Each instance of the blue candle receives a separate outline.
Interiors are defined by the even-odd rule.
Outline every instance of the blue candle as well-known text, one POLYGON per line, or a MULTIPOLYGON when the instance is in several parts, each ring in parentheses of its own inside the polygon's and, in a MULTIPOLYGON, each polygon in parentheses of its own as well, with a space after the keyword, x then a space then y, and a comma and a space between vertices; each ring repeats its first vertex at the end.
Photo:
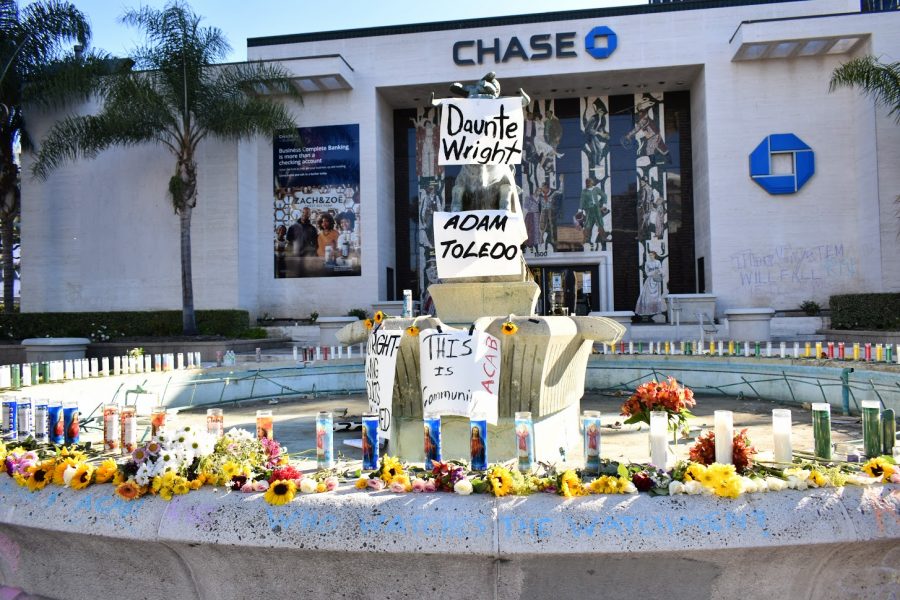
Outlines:
POLYGON ((334 466, 333 451, 333 417, 331 412, 327 411, 322 411, 318 413, 316 421, 316 443, 317 465, 319 469, 328 469, 334 466))
POLYGON ((362 417, 362 468, 365 470, 377 470, 379 442, 378 436, 379 426, 379 418, 378 413, 365 413, 362 417))
POLYGON ((429 470, 433 469, 434 463, 442 461, 441 437, 441 420, 440 415, 430 414, 424 415, 424 440, 425 462, 425 469, 429 470))
POLYGON ((485 417, 481 416, 473 416, 470 420, 470 439, 471 469, 477 471, 483 471, 487 469, 488 452, 487 443, 487 422, 485 417))

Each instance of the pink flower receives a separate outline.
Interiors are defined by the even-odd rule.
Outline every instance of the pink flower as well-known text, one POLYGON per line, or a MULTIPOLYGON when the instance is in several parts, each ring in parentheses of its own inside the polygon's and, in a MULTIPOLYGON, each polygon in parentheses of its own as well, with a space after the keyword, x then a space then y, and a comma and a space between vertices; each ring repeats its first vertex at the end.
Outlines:
POLYGON ((367 481, 367 487, 375 491, 381 491, 384 487, 384 482, 379 478, 374 478, 367 481))
POLYGON ((900 484, 900 471, 895 470, 891 476, 890 481, 891 483, 900 484))
POLYGON ((415 478, 412 482, 412 492, 420 493, 425 491, 426 484, 425 480, 419 478, 415 478))
POLYGON ((268 490, 270 485, 267 480, 259 480, 254 483, 254 491, 260 492, 264 492, 268 490))
POLYGON ((401 482, 397 481, 393 481, 390 486, 390 491, 397 493, 405 493, 406 489, 405 485, 401 482))
POLYGON ((300 488, 301 483, 303 479, 303 475, 301 474, 299 475, 301 476, 293 480, 298 489, 300 488))
POLYGON ((329 476, 323 481, 326 487, 326 491, 334 491, 338 486, 339 482, 337 477, 333 476, 329 476))
POLYGON ((255 491, 253 483, 248 481, 249 482, 244 483, 240 489, 241 492, 246 493, 251 493, 255 491))
POLYGON ((425 480, 424 492, 429 492, 427 493, 435 492, 437 488, 436 484, 434 480, 425 480))

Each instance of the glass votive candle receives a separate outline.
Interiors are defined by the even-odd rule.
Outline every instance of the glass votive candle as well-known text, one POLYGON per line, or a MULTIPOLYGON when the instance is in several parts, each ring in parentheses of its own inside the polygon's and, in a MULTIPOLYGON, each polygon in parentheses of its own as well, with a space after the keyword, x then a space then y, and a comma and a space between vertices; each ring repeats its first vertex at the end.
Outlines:
POLYGON ((256 410, 256 425, 257 439, 274 439, 272 410, 256 410))
POLYGON ((439 414, 427 413, 423 416, 424 434, 424 442, 425 470, 432 470, 434 467, 434 462, 442 462, 441 425, 441 418, 439 414))
POLYGON ((483 471, 487 469, 488 454, 487 441, 487 423, 486 416, 480 415, 473 415, 470 419, 470 447, 471 469, 477 471, 483 471))
POLYGON ((119 449, 120 439, 120 430, 119 407, 115 404, 106 404, 103 409, 104 450, 109 451, 115 451, 119 449))
POLYGON ((371 412, 362 414, 362 470, 373 470, 377 469, 379 445, 379 413, 371 412))
POLYGON ((774 409, 772 412, 772 426, 773 438, 774 460, 779 463, 792 463, 792 418, 790 409, 774 409))
POLYGON ((582 416, 583 436, 583 442, 585 458, 585 469, 588 473, 598 475, 600 468, 601 420, 601 413, 598 411, 584 411, 582 416))
POLYGON ((212 435, 217 439, 221 439, 224 435, 224 418, 223 409, 219 408, 211 408, 206 411, 207 432, 212 435))
POLYGON ((121 450, 124 453, 131 453, 136 449, 137 441, 137 428, 136 407, 132 405, 123 406, 120 412, 121 450))
POLYGON ((828 460, 832 459, 831 425, 830 412, 830 404, 826 403, 812 403, 812 415, 814 439, 814 452, 816 457, 821 459, 828 460))
POLYGON ((733 415, 732 411, 720 410, 714 412, 715 436, 715 459, 718 464, 733 464, 733 415))
POLYGON ((881 403, 876 400, 863 400, 861 404, 863 436, 864 450, 866 458, 873 458, 879 456, 882 452, 880 415, 881 403))
POLYGON ((155 437, 165 428, 167 415, 166 408, 163 406, 155 406, 151 411, 151 436, 155 437))
POLYGON ((668 434, 668 413, 664 411, 651 411, 650 416, 650 460, 651 464, 660 469, 665 469, 667 464, 668 434))
POLYGON ((334 466, 333 451, 333 414, 329 411, 320 411, 317 416, 316 421, 316 445, 317 467, 320 469, 329 469, 334 466))
POLYGON ((519 471, 526 473, 530 473, 534 465, 534 434, 532 413, 527 411, 514 413, 514 423, 516 436, 518 467, 519 471))

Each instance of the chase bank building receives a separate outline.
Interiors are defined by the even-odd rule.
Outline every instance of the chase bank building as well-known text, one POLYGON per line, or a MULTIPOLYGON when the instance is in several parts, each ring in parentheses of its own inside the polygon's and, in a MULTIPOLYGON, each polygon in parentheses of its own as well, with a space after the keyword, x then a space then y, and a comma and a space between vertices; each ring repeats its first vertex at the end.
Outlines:
MULTIPOLYGON (((197 308, 243 308, 260 317, 337 316, 412 291, 425 313, 432 307, 426 288, 437 279, 432 214, 448 209, 459 167, 438 165, 438 113, 430 98, 449 96, 452 82, 470 84, 495 71, 504 97, 526 92, 523 159, 516 172, 527 233, 525 260, 542 290, 537 312, 631 311, 648 317, 664 312, 667 294, 714 294, 719 314, 732 307, 794 308, 807 299, 824 305, 833 293, 900 291, 900 242, 895 199, 900 191, 900 128, 888 111, 854 89, 828 90, 832 70, 851 58, 871 54, 885 62, 900 61, 900 14, 891 3, 853 0, 690 0, 668 3, 248 39, 248 60, 275 61, 292 73, 305 96, 294 108, 301 135, 239 142, 206 142, 199 154, 199 199, 193 222, 194 289, 197 308)), ((178 224, 165 193, 173 161, 163 149, 147 146, 107 152, 96 160, 68 164, 42 183, 27 181, 23 187, 23 311, 180 309, 178 224)))

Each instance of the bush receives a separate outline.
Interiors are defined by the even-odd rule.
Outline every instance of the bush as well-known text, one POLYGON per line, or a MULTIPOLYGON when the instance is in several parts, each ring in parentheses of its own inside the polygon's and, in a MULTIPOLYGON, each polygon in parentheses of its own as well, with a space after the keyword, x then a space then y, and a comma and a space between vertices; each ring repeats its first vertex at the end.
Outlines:
POLYGON ((806 315, 811 316, 816 316, 820 314, 821 310, 820 305, 816 302, 811 300, 807 300, 800 304, 800 308, 806 315))
MULTIPOLYGON (((121 337, 153 337, 182 335, 182 312, 174 310, 160 311, 45 313, 0 314, 0 338, 20 340, 37 337, 86 337, 100 341, 113 341, 121 337)), ((249 329, 249 313, 242 310, 200 310, 195 312, 199 333, 203 335, 217 335, 234 338, 249 329)))
POLYGON ((367 318, 368 314, 366 310, 361 308, 355 308, 348 311, 347 316, 355 317, 359 320, 363 320, 367 318))
POLYGON ((833 329, 892 330, 900 330, 900 293, 872 293, 868 294, 850 294, 831 296, 829 302, 831 313, 831 321, 833 329))
POLYGON ((267 339, 267 332, 264 328, 258 327, 250 328, 243 331, 238 337, 242 339, 267 339))

